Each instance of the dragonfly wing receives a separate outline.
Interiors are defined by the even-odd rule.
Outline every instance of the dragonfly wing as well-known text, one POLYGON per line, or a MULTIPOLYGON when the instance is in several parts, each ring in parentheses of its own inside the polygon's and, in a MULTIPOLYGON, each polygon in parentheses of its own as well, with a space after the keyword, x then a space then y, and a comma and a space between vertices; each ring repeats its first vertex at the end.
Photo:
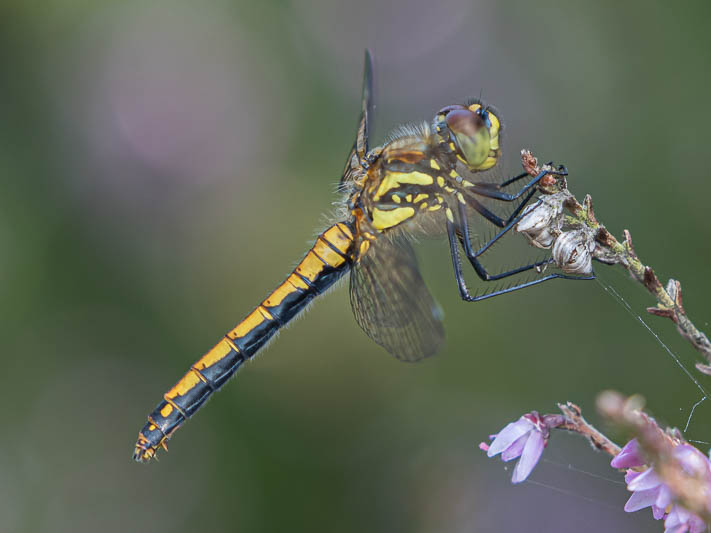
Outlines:
POLYGON ((428 290, 420 274, 413 249, 406 240, 392 240, 382 236, 379 241, 374 242, 354 266, 350 283, 350 301, 357 323, 372 339, 397 358, 406 361, 417 361, 436 353, 444 341, 443 316, 441 309, 428 290))
POLYGON ((366 49, 365 54, 364 73, 363 78, 361 112, 357 132, 356 139, 347 160, 345 168, 341 180, 341 184, 352 181, 361 170, 361 161, 368 152, 369 142, 369 120, 372 113, 373 105, 373 61, 370 51, 366 49))
POLYGON ((362 89, 361 112, 356 140, 356 151, 359 157, 363 158, 366 154, 368 150, 369 138, 369 121, 373 106, 373 60, 370 52, 367 48, 365 52, 363 82, 362 89))

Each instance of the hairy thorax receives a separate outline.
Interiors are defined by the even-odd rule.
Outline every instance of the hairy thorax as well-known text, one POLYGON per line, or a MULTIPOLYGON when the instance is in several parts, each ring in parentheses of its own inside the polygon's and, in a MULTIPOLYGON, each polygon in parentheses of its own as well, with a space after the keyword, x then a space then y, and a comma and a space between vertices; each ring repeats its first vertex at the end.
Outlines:
POLYGON ((371 153, 371 160, 363 177, 363 185, 351 198, 352 211, 360 230, 366 238, 373 237, 380 233, 386 233, 405 224, 414 225, 449 215, 452 202, 465 201, 460 190, 474 185, 461 177, 457 157, 437 134, 432 134, 427 124, 416 127, 409 126, 395 133, 387 144, 371 153))

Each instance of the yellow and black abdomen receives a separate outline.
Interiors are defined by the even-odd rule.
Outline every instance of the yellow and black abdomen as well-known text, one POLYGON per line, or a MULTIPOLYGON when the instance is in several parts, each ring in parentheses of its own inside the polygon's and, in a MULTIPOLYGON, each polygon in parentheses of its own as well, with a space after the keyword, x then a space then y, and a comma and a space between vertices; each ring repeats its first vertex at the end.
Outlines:
POLYGON ((252 312, 206 354, 194 364, 181 380, 164 395, 163 399, 149 416, 148 421, 139 434, 134 453, 134 459, 141 462, 149 460, 183 422, 194 414, 214 392, 224 385, 245 361, 253 357, 281 327, 285 325, 307 306, 310 301, 330 287, 350 269, 354 239, 354 228, 346 223, 337 223, 322 233, 304 258, 284 282, 280 285, 252 312))

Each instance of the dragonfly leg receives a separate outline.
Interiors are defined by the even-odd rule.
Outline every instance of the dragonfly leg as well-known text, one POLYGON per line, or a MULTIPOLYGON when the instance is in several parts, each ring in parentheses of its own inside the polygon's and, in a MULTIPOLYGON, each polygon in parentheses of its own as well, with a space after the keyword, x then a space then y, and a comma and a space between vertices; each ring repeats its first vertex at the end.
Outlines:
MULTIPOLYGON (((472 248, 469 227, 464 207, 461 203, 458 210, 459 228, 455 228, 455 233, 458 241, 462 246, 467 258, 477 274, 483 281, 495 281, 530 270, 538 268, 552 263, 555 261, 551 258, 519 267, 505 272, 493 275, 488 273, 483 265, 477 258, 489 247, 476 252, 472 248)), ((497 238, 505 232, 502 232, 494 238, 497 238)))
POLYGON ((567 170, 562 164, 556 171, 550 170, 546 170, 542 171, 526 184, 520 191, 515 194, 504 193, 499 189, 505 184, 509 184, 522 178, 522 175, 517 176, 500 185, 494 184, 487 182, 476 182, 474 187, 470 190, 475 194, 486 197, 507 202, 514 201, 532 188, 536 186, 543 177, 549 174, 564 176, 568 174, 567 170))
MULTIPOLYGON (((539 284, 552 279, 560 279, 589 280, 594 279, 594 275, 581 277, 557 273, 550 274, 539 279, 533 280, 498 290, 475 296, 470 294, 464 280, 459 253, 458 246, 457 231, 453 223, 448 221, 447 226, 453 267, 461 298, 465 301, 470 302, 475 302, 511 292, 539 284)), ((503 277, 510 276, 535 267, 535 263, 495 277, 489 277, 488 280, 499 279, 503 277)), ((548 263, 552 260, 550 260, 539 263, 539 265, 548 263)), ((479 264, 476 258, 473 259, 479 264)))
POLYGON ((530 175, 526 172, 524 172, 505 181, 499 184, 497 184, 497 188, 503 188, 524 178, 530 175))
MULTIPOLYGON (((466 200, 467 204, 474 208, 476 211, 494 225, 500 228, 504 228, 517 218, 520 213, 535 193, 535 189, 529 191, 529 192, 509 216, 506 220, 503 219, 488 209, 482 204, 474 198, 470 197, 466 200)), ((462 211, 463 206, 460 201, 460 214, 462 211)))
MULTIPOLYGON (((475 251, 471 250, 471 240, 469 230, 465 205, 460 202, 458 204, 458 224, 461 228, 456 230, 461 232, 467 245, 464 250, 468 250, 467 256, 475 259, 484 253, 503 236, 510 231, 523 216, 520 212, 525 202, 522 203, 507 221, 505 221, 501 231, 484 244, 479 250, 475 251)), ((470 199, 467 204, 471 205, 483 216, 488 217, 477 208, 478 202, 474 203, 470 199)), ((481 207, 488 212, 482 205, 481 207)), ((496 222, 491 222, 497 225, 496 222)))
MULTIPOLYGON (((524 172, 511 178, 497 185, 498 188, 504 188, 511 184, 512 184, 530 175, 526 172, 524 172)), ((554 162, 550 161, 545 165, 551 167, 554 162)), ((567 175, 567 168, 566 173, 567 175)))

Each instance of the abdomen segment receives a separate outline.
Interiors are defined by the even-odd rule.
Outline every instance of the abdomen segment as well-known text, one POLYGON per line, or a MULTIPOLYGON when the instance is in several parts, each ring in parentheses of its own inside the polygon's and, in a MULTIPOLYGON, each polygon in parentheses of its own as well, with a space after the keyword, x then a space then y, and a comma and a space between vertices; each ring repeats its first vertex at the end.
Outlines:
POLYGON ((245 361, 253 357, 281 327, 285 325, 307 306, 309 302, 332 285, 350 269, 354 238, 353 227, 345 223, 337 223, 322 233, 304 258, 284 282, 197 362, 190 369, 165 395, 156 408, 148 417, 148 421, 139 434, 133 457, 140 462, 149 461, 160 447, 166 447, 166 442, 185 420, 193 415, 217 389, 223 386, 245 361))

